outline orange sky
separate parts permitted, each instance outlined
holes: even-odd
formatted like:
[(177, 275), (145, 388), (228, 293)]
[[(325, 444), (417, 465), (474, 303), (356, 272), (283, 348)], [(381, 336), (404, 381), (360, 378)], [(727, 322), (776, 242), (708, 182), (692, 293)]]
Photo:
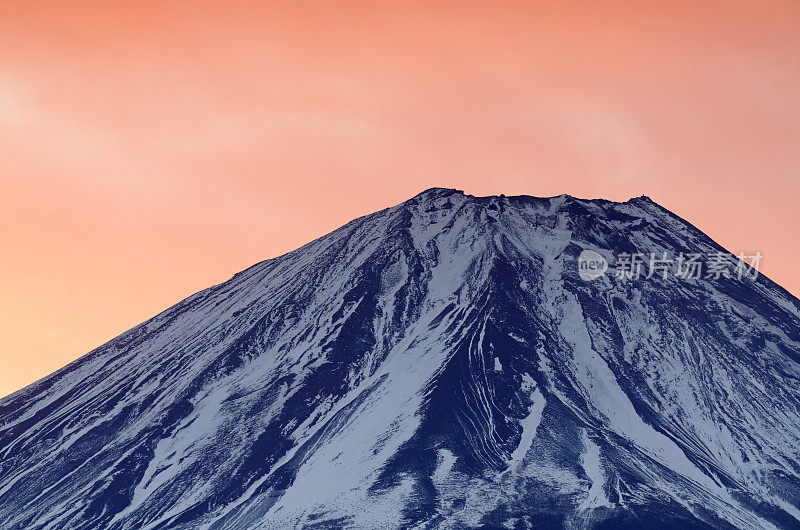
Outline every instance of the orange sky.
[(335, 2), (22, 1), (2, 0), (0, 12), (0, 396), (28, 384), (195, 291), (224, 280), (252, 263), (286, 252), (356, 217), (401, 201), (430, 186), (457, 187), (473, 194), (573, 195), (621, 200), (644, 194), (686, 218), (733, 251), (759, 250), (766, 256), (761, 269), (795, 294), (800, 294), (797, 196), (800, 161), (800, 2), (788, 1), (435, 3)]

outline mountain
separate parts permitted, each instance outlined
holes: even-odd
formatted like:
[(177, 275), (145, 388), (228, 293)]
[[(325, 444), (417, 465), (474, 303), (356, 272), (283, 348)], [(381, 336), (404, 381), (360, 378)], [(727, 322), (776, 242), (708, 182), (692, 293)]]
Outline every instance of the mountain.
[[(55, 528), (235, 528), (800, 528), (800, 301), (762, 275), (696, 278), (657, 273), (637, 278), (618, 277), (613, 270), (625, 254), (711, 255), (725, 251), (693, 226), (643, 196), (624, 202), (557, 197), (476, 197), (436, 187), (394, 207), (360, 218), (286, 255), (257, 264), (225, 282), (190, 297), (36, 383), (0, 400), (0, 526), (4, 529)], [(591, 282), (578, 275), (579, 256), (591, 249), (613, 266)]]

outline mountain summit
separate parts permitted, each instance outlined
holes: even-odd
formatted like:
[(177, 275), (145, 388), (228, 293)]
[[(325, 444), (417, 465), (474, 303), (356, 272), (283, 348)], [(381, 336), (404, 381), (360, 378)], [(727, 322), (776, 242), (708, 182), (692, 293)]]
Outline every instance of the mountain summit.
[[(637, 273), (618, 274), (624, 256), (658, 256), (678, 261), (689, 255), (733, 258), (696, 228), (643, 196), (623, 203), (568, 197), (475, 197), (435, 187), (399, 205), (355, 220), (289, 254), (254, 265), (222, 284), (197, 293), (33, 385), (0, 400), (0, 527), (7, 529), (52, 528), (234, 528), (800, 528), (800, 302), (765, 277), (727, 273), (680, 276), (645, 259)], [(579, 272), (581, 257), (586, 251), (609, 269), (586, 281)]]

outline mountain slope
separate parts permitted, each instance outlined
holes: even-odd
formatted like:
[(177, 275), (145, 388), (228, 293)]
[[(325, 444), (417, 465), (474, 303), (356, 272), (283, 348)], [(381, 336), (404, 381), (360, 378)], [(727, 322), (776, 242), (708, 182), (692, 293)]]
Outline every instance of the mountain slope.
[(711, 253), (723, 250), (697, 229), (643, 197), (622, 203), (566, 197), (473, 197), (454, 190), (431, 189), (400, 205), (356, 220), (290, 254), (252, 266), (227, 282), (198, 293), (44, 379), (0, 401), (0, 528), (106, 528), (455, 527), (565, 527), (800, 528), (800, 302), (766, 278), (681, 279), (672, 276), (625, 280), (610, 274), (588, 283), (577, 277), (577, 257), (586, 248), (608, 256), (625, 252)]

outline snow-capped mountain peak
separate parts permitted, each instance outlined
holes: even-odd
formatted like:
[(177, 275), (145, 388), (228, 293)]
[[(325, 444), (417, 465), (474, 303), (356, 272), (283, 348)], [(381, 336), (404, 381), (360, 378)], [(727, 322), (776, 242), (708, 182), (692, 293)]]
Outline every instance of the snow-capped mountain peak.
[[(643, 263), (641, 278), (614, 274), (622, 255), (719, 255), (724, 250), (697, 229), (644, 196), (623, 203), (569, 197), (474, 197), (457, 190), (432, 188), (399, 205), (355, 220), (289, 254), (254, 265), (222, 284), (196, 294), (33, 385), (0, 400), (0, 525), (4, 528), (223, 528), (562, 527), (799, 528), (800, 512), (800, 302), (763, 276), (678, 277)], [(588, 282), (579, 275), (580, 255), (595, 252), (610, 268)]]

